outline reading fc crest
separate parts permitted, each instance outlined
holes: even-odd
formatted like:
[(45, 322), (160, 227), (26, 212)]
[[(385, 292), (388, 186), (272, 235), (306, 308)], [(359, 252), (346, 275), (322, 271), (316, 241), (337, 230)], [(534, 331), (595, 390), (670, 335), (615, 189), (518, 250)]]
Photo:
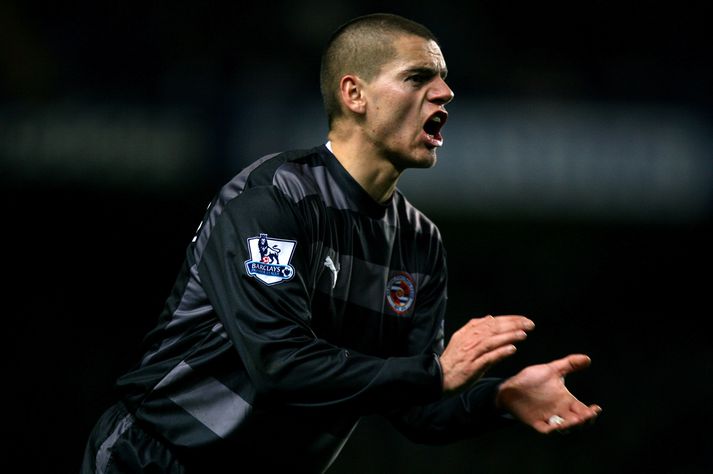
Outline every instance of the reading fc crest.
[(248, 248), (250, 253), (251, 259), (244, 261), (248, 275), (256, 278), (267, 285), (274, 285), (290, 279), (294, 276), (295, 270), (290, 263), (297, 241), (271, 238), (265, 233), (261, 233), (258, 237), (247, 238)]
[(407, 273), (398, 273), (391, 278), (387, 284), (386, 291), (386, 299), (390, 307), (398, 314), (402, 314), (408, 311), (413, 305), (415, 298), (415, 285), (411, 276)]

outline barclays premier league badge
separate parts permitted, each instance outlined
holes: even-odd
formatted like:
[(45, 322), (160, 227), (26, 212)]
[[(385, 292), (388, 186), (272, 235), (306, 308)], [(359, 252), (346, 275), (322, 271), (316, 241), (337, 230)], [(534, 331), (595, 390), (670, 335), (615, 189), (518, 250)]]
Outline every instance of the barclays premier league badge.
[(292, 240), (269, 238), (267, 234), (262, 233), (258, 236), (247, 239), (248, 247), (251, 258), (245, 262), (246, 269), (249, 276), (254, 277), (267, 285), (274, 285), (290, 279), (294, 276), (295, 271), (290, 262), (292, 256), (297, 242)]

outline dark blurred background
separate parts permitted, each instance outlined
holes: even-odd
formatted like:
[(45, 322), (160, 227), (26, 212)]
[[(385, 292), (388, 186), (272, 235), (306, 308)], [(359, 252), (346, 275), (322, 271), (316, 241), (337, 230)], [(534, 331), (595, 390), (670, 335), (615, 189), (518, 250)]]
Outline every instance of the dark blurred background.
[(400, 188), (441, 227), (449, 253), (450, 291), (448, 335), (473, 315), (518, 313), (533, 317), (538, 327), (514, 357), (491, 371), (504, 377), (528, 365), (583, 351), (593, 358), (592, 368), (569, 377), (568, 386), (584, 401), (605, 407), (599, 422), (586, 431), (546, 438), (520, 426), (440, 448), (413, 445), (376, 417), (363, 420), (331, 473), (625, 473), (636, 472), (703, 473), (713, 468), (711, 354), (706, 324), (710, 318), (713, 196), (713, 60), (708, 45), (710, 21), (700, 3), (450, 1), (421, 1), (169, 2), (83, 1), (50, 3), (0, 0), (0, 177), (5, 275), (2, 294), (5, 412), (4, 472), (77, 473), (86, 437), (98, 415), (112, 400), (112, 381), (135, 361), (141, 336), (152, 326), (173, 283), (187, 245), (213, 193), (241, 167), (267, 153), (322, 143), (326, 132), (318, 88), (319, 54), (330, 32), (352, 16), (377, 11), (397, 12), (428, 25), (440, 39), (456, 95), (437, 167), (405, 174)]

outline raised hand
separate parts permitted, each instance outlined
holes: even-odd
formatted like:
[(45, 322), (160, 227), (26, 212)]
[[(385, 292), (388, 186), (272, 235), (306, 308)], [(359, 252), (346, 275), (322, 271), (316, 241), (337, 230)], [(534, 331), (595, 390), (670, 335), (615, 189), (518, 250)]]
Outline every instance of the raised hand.
[(563, 431), (595, 420), (602, 410), (597, 404), (587, 406), (578, 400), (566, 387), (564, 381), (566, 375), (589, 366), (592, 360), (584, 354), (574, 354), (548, 363), (527, 367), (501, 384), (496, 399), (497, 405), (541, 433), (549, 433), (556, 430)]
[(443, 388), (446, 393), (456, 392), (467, 387), (471, 383), (482, 377), (489, 367), (506, 357), (513, 354), (516, 349), (513, 344), (526, 338), (526, 331), (534, 329), (534, 323), (526, 317), (518, 315), (506, 315), (494, 317), (489, 315), (485, 317), (472, 319), (453, 334), (440, 359), (443, 375)]

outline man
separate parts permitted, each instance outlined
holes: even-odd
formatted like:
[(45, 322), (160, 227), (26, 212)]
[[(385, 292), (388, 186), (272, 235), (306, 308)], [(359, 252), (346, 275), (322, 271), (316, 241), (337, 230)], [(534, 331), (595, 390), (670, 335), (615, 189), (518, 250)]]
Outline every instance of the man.
[(482, 377), (489, 366), (512, 354), (534, 324), (523, 315), (475, 318), (455, 333), (443, 348), (447, 269), (445, 252), (436, 226), (406, 201), (395, 186), (405, 168), (434, 166), (453, 93), (446, 83), (446, 65), (435, 37), (425, 27), (395, 15), (378, 14), (357, 18), (338, 29), (324, 51), (320, 81), (329, 123), (328, 143), (309, 150), (284, 152), (262, 158), (227, 183), (213, 200), (187, 252), (186, 261), (155, 329), (146, 336), (143, 361), (117, 381), (122, 400), (100, 418), (87, 446), (83, 472), (236, 472), (251, 464), (259, 469), (282, 468), (300, 472), (324, 472), (333, 462), (362, 415), (379, 413), (389, 418), (402, 433), (421, 443), (442, 443), (469, 437), (517, 419), (543, 433), (570, 428), (595, 419), (601, 408), (580, 403), (564, 386), (564, 376), (589, 364), (587, 355), (574, 355), (546, 364), (529, 367), (507, 380)]

